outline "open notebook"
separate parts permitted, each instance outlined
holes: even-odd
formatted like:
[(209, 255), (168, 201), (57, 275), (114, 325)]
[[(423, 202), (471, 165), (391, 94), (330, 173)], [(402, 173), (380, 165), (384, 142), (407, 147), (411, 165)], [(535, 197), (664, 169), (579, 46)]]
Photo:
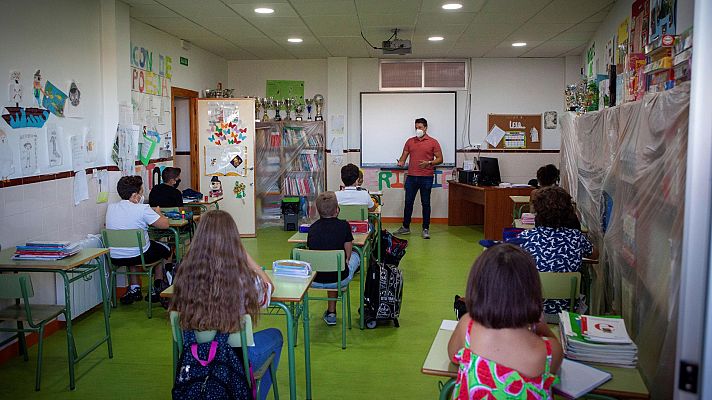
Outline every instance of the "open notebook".
[(609, 373), (569, 359), (564, 359), (557, 374), (560, 378), (560, 382), (553, 387), (555, 391), (571, 398), (578, 398), (591, 391), (611, 379), (612, 375)]

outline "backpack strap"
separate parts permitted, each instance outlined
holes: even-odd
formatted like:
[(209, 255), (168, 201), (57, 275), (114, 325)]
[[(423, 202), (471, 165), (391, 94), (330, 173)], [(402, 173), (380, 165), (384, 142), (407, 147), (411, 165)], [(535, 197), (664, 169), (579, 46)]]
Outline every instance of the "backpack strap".
[(212, 362), (217, 352), (218, 342), (213, 340), (209, 351), (208, 360), (200, 360), (198, 352), (198, 344), (196, 343), (191, 344), (191, 352), (193, 356), (202, 366), (206, 366)]

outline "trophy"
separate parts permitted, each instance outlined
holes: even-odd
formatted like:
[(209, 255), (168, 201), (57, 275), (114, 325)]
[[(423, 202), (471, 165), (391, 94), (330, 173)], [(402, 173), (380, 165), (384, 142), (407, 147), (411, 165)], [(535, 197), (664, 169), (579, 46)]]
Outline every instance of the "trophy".
[(261, 105), (259, 101), (259, 98), (255, 97), (247, 97), (253, 99), (255, 103), (255, 122), (260, 121), (260, 116), (259, 116), (261, 108)]
[(296, 104), (295, 109), (296, 116), (295, 119), (297, 121), (303, 121), (303, 117), (304, 105), (302, 104)]
[(323, 117), (322, 114), (324, 103), (324, 99), (323, 95), (319, 94), (316, 94), (313, 99), (314, 104), (316, 108), (316, 112), (315, 121), (323, 121)]
[(308, 112), (308, 120), (311, 121), (312, 119), (311, 115), (313, 103), (313, 99), (309, 98), (306, 98), (305, 100), (307, 112)]
[(263, 122), (268, 122), (269, 120), (269, 116), (267, 112), (268, 109), (271, 104), (271, 103), (268, 98), (263, 97), (258, 99), (258, 101), (260, 104), (263, 111), (263, 114), (261, 120)]
[(273, 100), (272, 103), (273, 108), (275, 111), (274, 121), (281, 121), (282, 119), (280, 115), (280, 110), (283, 104), (283, 100)]
[(292, 110), (294, 106), (295, 100), (294, 98), (286, 98), (283, 100), (284, 104), (286, 113), (285, 120), (287, 121), (291, 121), (291, 110)]

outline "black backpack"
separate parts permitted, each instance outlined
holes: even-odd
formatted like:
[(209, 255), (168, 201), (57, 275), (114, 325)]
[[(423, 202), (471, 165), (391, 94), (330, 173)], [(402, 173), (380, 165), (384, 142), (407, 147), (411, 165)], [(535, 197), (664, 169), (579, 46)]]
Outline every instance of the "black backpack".
[(405, 249), (407, 248), (408, 244), (407, 240), (396, 237), (385, 229), (381, 231), (381, 259), (384, 264), (389, 264), (397, 266), (406, 253)]
[(399, 318), (402, 299), (403, 285), (403, 279), (401, 270), (395, 265), (385, 264), (378, 262), (372, 258), (366, 276), (364, 294), (364, 307), (365, 311), (364, 316), (366, 326), (370, 329), (375, 328), (378, 321), (392, 320), (395, 327), (399, 327), (398, 317)]
[(183, 332), (183, 348), (177, 368), (172, 394), (173, 400), (210, 400), (224, 399), (249, 400), (253, 398), (243, 364), (227, 341), (229, 335), (225, 333), (217, 333), (214, 340), (208, 343), (197, 344), (194, 331), (188, 330)]

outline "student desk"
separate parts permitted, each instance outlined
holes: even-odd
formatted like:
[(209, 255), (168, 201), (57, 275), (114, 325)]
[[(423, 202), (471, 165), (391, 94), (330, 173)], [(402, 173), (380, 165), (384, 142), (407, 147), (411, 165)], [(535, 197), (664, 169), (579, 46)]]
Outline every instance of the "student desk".
[[(444, 400), (450, 398), (457, 374), (457, 366), (450, 361), (448, 357), (447, 346), (452, 333), (451, 329), (445, 329), (441, 326), (436, 335), (421, 370), (423, 374), (450, 378), (442, 388), (440, 394), (440, 399)], [(626, 399), (649, 399), (649, 393), (637, 369), (611, 367), (594, 364), (593, 366), (612, 374), (612, 379), (595, 389), (591, 393)], [(559, 335), (558, 326), (549, 325), (551, 329), (557, 336)]]
[(222, 196), (217, 198), (209, 197), (209, 201), (200, 201), (202, 200), (188, 202), (184, 202), (184, 207), (199, 207), (201, 210), (201, 212), (206, 212), (211, 205), (214, 205), (216, 210), (219, 210), (219, 203), (223, 198)]
[(534, 188), (506, 188), (468, 185), (449, 180), (448, 213), (448, 225), (452, 226), (467, 225), (484, 225), (484, 239), (502, 240), (503, 228), (512, 226), (512, 202), (509, 196), (528, 196)]
[(180, 237), (179, 228), (186, 226), (190, 223), (188, 219), (172, 219), (168, 218), (169, 226), (167, 229), (161, 229), (150, 226), (149, 229), (149, 233), (152, 238), (172, 237), (174, 239), (176, 260), (179, 264), (181, 260), (183, 255), (181, 247), (181, 242)]
[(530, 195), (524, 196), (518, 196), (512, 195), (514, 196), (509, 196), (513, 203), (512, 217), (515, 219), (517, 218), (521, 218), (522, 212), (523, 207), (530, 203)]
[[(286, 317), (287, 327), (287, 343), (289, 374), (290, 399), (296, 399), (296, 373), (295, 358), (296, 334), (295, 330), (300, 314), (303, 322), (304, 338), (306, 399), (312, 399), (311, 386), (310, 336), (309, 331), (308, 290), (315, 276), (314, 272), (307, 278), (299, 278), (275, 276), (272, 270), (265, 270), (267, 274), (274, 283), (274, 291), (271, 298), (270, 308), (280, 308)], [(174, 286), (172, 285), (159, 294), (165, 298), (172, 298), (174, 291)]]
[[(354, 239), (353, 244), (353, 250), (359, 254), (360, 258), (360, 298), (359, 302), (360, 308), (359, 326), (362, 331), (364, 328), (364, 297), (365, 275), (365, 271), (368, 265), (368, 259), (370, 256), (372, 249), (370, 238), (371, 232), (364, 234), (353, 234)], [(296, 245), (306, 245), (307, 241), (307, 233), (296, 233), (288, 239), (288, 243), (292, 243)]]
[[(75, 365), (104, 342), (107, 344), (109, 358), (113, 358), (113, 353), (109, 319), (110, 309), (109, 305), (107, 284), (105, 279), (106, 275), (106, 268), (104, 262), (100, 259), (110, 251), (104, 248), (89, 248), (83, 249), (76, 255), (59, 260), (11, 260), (15, 252), (15, 247), (0, 251), (0, 272), (49, 272), (58, 274), (62, 277), (64, 284), (66, 312), (66, 326), (68, 346), (70, 385), (72, 391), (75, 387)], [(103, 337), (81, 354), (78, 354), (73, 334), (73, 325), (71, 311), (71, 302), (70, 283), (82, 279), (91, 279), (94, 271), (99, 271), (100, 284), (103, 306), (105, 333)], [(91, 264), (93, 260), (99, 261)]]

